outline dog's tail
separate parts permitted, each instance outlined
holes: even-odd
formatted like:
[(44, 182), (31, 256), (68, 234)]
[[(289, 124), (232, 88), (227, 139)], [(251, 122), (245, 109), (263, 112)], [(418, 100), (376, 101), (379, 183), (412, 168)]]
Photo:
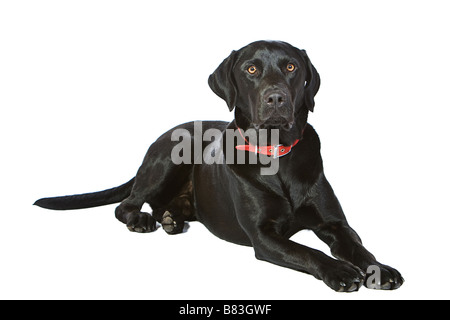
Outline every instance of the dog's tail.
[(102, 191), (90, 193), (56, 197), (38, 199), (34, 204), (35, 205), (44, 208), (56, 210), (67, 210), (88, 208), (106, 205), (120, 202), (130, 195), (134, 183), (135, 177), (126, 183), (120, 186)]

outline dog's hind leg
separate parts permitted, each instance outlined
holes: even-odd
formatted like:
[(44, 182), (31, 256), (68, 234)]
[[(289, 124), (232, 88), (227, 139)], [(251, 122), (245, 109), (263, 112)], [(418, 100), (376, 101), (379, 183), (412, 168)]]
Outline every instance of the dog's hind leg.
[[(170, 175), (166, 172), (157, 172), (157, 170), (145, 170), (149, 166), (143, 165), (139, 170), (136, 176), (136, 180), (130, 195), (115, 209), (115, 215), (117, 219), (127, 225), (127, 228), (131, 231), (141, 233), (151, 232), (157, 229), (156, 220), (150, 213), (140, 211), (142, 207), (147, 201), (151, 205), (158, 202), (157, 200), (158, 196), (156, 195), (158, 191), (164, 184), (164, 178)], [(167, 202), (163, 198), (162, 203)]]
[[(165, 133), (154, 142), (149, 148), (141, 166), (136, 175), (134, 184), (130, 194), (116, 209), (115, 213), (118, 220), (126, 224), (130, 231), (141, 232), (150, 232), (156, 230), (156, 220), (163, 221), (162, 217), (167, 209), (171, 209), (172, 220), (178, 224), (171, 232), (178, 232), (179, 228), (186, 219), (181, 212), (181, 218), (178, 218), (177, 209), (182, 207), (181, 198), (192, 195), (192, 186), (189, 188), (193, 166), (193, 158), (187, 163), (176, 164), (172, 159), (172, 151), (179, 141), (172, 141), (172, 133), (176, 128)], [(140, 211), (144, 203), (148, 203), (154, 211), (153, 215)], [(192, 135), (194, 130), (192, 122), (179, 127), (188, 131)], [(156, 212), (159, 207), (165, 209), (162, 213)], [(165, 223), (169, 223), (168, 213), (165, 218)], [(195, 155), (192, 149), (190, 155)], [(156, 215), (158, 219), (154, 219)], [(173, 200), (179, 198), (179, 200)]]
[(164, 179), (169, 175), (170, 170), (167, 167), (166, 170), (155, 170), (152, 165), (152, 162), (149, 158), (152, 149), (151, 146), (143, 164), (139, 169), (135, 178), (135, 182), (130, 194), (115, 210), (115, 215), (117, 219), (127, 225), (127, 228), (131, 231), (141, 233), (151, 232), (156, 230), (156, 220), (148, 212), (141, 212), (142, 206), (152, 198), (155, 198), (155, 195), (164, 183)]
[(185, 229), (186, 226), (185, 221), (192, 221), (196, 220), (192, 204), (192, 182), (188, 181), (181, 191), (166, 207), (158, 208), (153, 211), (153, 217), (161, 224), (163, 229), (167, 233), (172, 235), (182, 233)]
[[(129, 197), (124, 200), (116, 209), (115, 214), (117, 219), (126, 224), (130, 231), (142, 233), (151, 232), (156, 230), (156, 220), (162, 224), (165, 231), (171, 234), (179, 233), (183, 231), (184, 221), (189, 220), (195, 220), (193, 217), (193, 210), (191, 209), (192, 187), (189, 177), (191, 168), (188, 166), (174, 166), (167, 164), (164, 170), (144, 170), (141, 168), (136, 176), (136, 181)], [(153, 210), (153, 215), (140, 211), (145, 202), (149, 203)]]
[(117, 219), (127, 225), (127, 228), (131, 231), (140, 233), (144, 233), (151, 232), (156, 230), (156, 221), (150, 214), (145, 212), (141, 212), (141, 209), (145, 201), (143, 201), (134, 195), (132, 194), (126, 199), (116, 208), (115, 213)]
[[(179, 228), (183, 229), (183, 223), (186, 219), (178, 219), (177, 209), (182, 207), (182, 199), (189, 197), (192, 193), (192, 187), (188, 187), (190, 179), (189, 177), (192, 169), (192, 165), (176, 165), (171, 162), (169, 157), (170, 153), (166, 150), (160, 150), (163, 148), (158, 148), (158, 142), (151, 146), (147, 155), (137, 173), (133, 187), (130, 194), (116, 209), (115, 214), (117, 219), (127, 225), (128, 229), (135, 232), (144, 233), (156, 230), (156, 221), (159, 220), (162, 224), (162, 219), (163, 211), (160, 218), (157, 212), (153, 212), (157, 219), (149, 213), (140, 211), (144, 203), (149, 203), (152, 209), (159, 208), (171, 209), (172, 218), (174, 222), (178, 223), (177, 227), (171, 232), (177, 233)], [(190, 206), (190, 199), (184, 207)], [(155, 154), (154, 149), (158, 149), (159, 153)], [(165, 222), (169, 223), (167, 214)]]

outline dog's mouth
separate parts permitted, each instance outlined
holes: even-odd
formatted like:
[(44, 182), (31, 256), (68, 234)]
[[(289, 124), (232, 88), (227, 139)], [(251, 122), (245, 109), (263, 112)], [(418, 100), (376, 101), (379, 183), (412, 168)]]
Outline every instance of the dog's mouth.
[(261, 120), (253, 122), (253, 127), (258, 130), (259, 129), (278, 129), (288, 131), (293, 127), (294, 123), (294, 118), (293, 116), (289, 117), (285, 117), (280, 115), (272, 115), (266, 119)]
[(294, 113), (290, 103), (284, 103), (280, 106), (276, 107), (263, 105), (258, 108), (258, 112), (255, 114), (257, 115), (253, 122), (253, 126), (257, 129), (278, 129), (288, 131), (293, 127), (294, 123)]
[(283, 119), (271, 119), (271, 120), (263, 122), (264, 123), (254, 123), (253, 125), (255, 129), (283, 129), (281, 130), (289, 131), (292, 127), (294, 123), (294, 121), (287, 121)]

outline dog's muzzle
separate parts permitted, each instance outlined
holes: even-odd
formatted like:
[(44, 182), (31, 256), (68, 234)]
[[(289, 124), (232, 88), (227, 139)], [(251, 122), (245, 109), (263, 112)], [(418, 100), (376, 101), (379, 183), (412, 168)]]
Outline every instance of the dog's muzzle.
[(288, 130), (293, 126), (294, 118), (293, 106), (290, 95), (288, 94), (286, 90), (277, 88), (273, 89), (269, 89), (265, 90), (261, 97), (261, 103), (258, 121), (253, 125), (257, 128), (273, 127)]

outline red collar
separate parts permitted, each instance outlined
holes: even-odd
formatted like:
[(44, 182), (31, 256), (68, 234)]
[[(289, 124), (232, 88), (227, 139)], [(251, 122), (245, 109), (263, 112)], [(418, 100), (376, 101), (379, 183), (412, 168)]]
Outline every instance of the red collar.
[(300, 141), (299, 139), (295, 140), (293, 144), (289, 146), (280, 145), (260, 146), (250, 144), (244, 136), (240, 128), (238, 128), (239, 132), (242, 137), (248, 144), (242, 145), (237, 145), (235, 148), (238, 150), (242, 150), (257, 153), (266, 155), (274, 158), (278, 158), (286, 155), (290, 153), (293, 147)]

